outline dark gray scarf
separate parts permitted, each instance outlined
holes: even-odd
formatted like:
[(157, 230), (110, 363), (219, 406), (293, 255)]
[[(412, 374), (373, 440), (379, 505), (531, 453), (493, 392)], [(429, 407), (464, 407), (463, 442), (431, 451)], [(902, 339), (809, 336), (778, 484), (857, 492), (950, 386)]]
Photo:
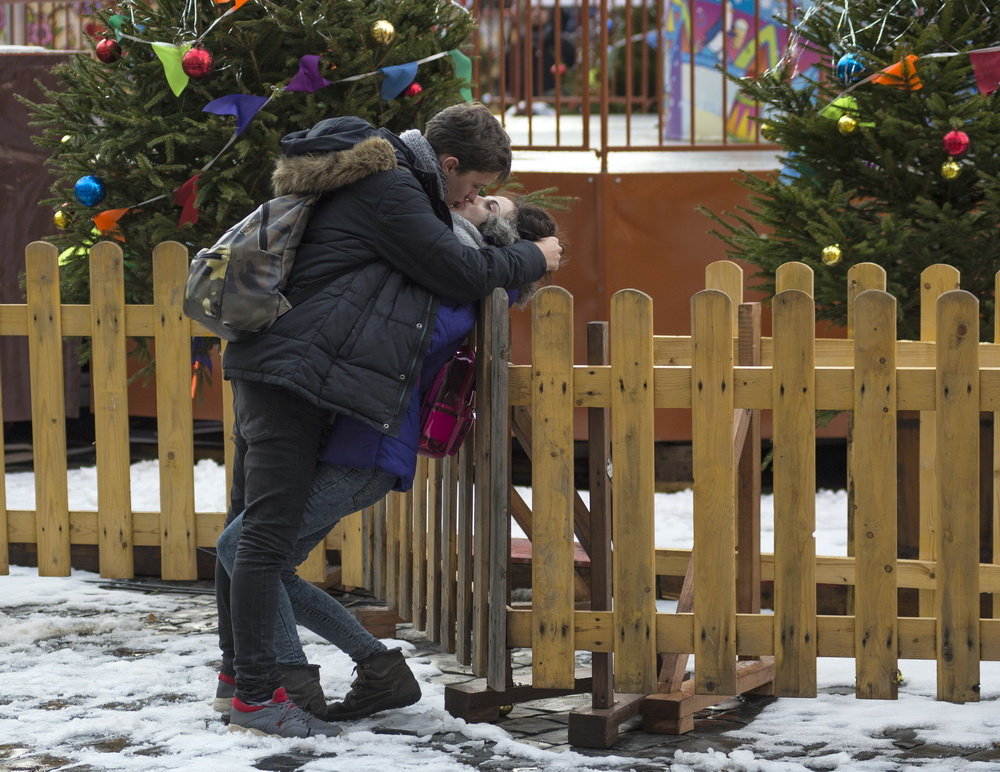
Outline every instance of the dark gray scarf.
[(429, 142), (425, 139), (419, 130), (412, 129), (401, 133), (400, 138), (410, 151), (414, 154), (417, 167), (422, 171), (435, 174), (437, 179), (438, 195), (441, 200), (445, 200), (447, 189), (447, 178), (437, 156)]

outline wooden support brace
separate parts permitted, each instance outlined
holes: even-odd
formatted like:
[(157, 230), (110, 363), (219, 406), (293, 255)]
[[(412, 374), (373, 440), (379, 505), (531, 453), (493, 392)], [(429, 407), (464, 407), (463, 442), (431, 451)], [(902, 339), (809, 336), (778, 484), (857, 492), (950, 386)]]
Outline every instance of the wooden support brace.
[(584, 707), (569, 712), (568, 733), (568, 743), (573, 746), (595, 748), (611, 748), (618, 739), (620, 725), (640, 712), (647, 695), (614, 693), (611, 708)]
[(463, 719), (471, 723), (497, 721), (500, 717), (500, 706), (542, 699), (545, 699), (592, 691), (592, 678), (575, 678), (574, 687), (566, 689), (548, 688), (536, 688), (529, 685), (512, 685), (502, 691), (489, 688), (485, 679), (478, 679), (464, 683), (446, 686), (444, 704), (445, 710), (454, 717)]
[[(695, 683), (692, 678), (682, 684), (680, 690), (667, 694), (655, 694), (647, 696), (642, 704), (643, 726), (644, 731), (665, 734), (683, 734), (694, 729), (694, 714), (698, 711), (716, 704), (733, 695), (696, 695), (694, 691)], [(774, 675), (774, 657), (766, 657), (759, 660), (741, 661), (737, 663), (736, 684), (736, 693), (741, 694), (755, 690), (773, 681)]]

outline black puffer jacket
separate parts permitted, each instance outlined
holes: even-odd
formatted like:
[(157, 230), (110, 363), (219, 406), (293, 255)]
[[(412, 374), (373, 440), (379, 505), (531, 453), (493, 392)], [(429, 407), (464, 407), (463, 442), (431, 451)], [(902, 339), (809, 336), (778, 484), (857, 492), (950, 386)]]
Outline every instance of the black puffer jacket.
[(535, 244), (522, 240), (508, 247), (477, 249), (462, 245), (452, 232), (450, 212), (436, 193), (436, 178), (415, 168), (413, 154), (391, 132), (375, 129), (359, 118), (344, 117), (324, 120), (309, 130), (290, 134), (281, 141), (285, 156), (276, 163), (273, 179), (276, 194), (322, 192), (298, 250), (286, 294), (292, 295), (313, 282), (336, 276), (328, 286), (284, 315), (269, 329), (245, 341), (228, 345), (224, 357), (225, 378), (277, 384), (323, 407), (357, 417), (384, 432), (396, 434), (427, 348), (436, 316), (439, 297), (463, 303), (482, 298), (498, 287), (516, 288), (543, 276), (546, 260)]

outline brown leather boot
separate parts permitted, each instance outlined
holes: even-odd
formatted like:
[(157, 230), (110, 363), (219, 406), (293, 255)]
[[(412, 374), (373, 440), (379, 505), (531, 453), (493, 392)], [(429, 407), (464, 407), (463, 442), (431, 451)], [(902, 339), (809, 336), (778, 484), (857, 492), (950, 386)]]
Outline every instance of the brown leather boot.
[(377, 713), (387, 709), (404, 707), (416, 703), (421, 697), (420, 687), (406, 663), (401, 651), (393, 649), (358, 662), (355, 668), (357, 675), (349, 691), (342, 701), (332, 703), (327, 709), (325, 720), (332, 721), (356, 719)]
[(326, 711), (326, 701), (321, 685), (318, 665), (306, 664), (308, 665), (278, 665), (281, 671), (282, 685), (285, 689), (289, 699), (302, 709), (315, 716), (322, 719)]

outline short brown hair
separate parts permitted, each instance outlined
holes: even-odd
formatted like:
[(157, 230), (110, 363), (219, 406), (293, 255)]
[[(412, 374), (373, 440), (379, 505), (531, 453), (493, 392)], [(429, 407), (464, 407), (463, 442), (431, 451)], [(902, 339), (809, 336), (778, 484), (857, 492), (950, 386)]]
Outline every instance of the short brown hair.
[(499, 180), (506, 179), (510, 173), (512, 156), (509, 137), (501, 124), (485, 106), (479, 103), (460, 103), (441, 110), (426, 123), (424, 135), (438, 156), (446, 155), (455, 157), (459, 160), (458, 172), (474, 171), (499, 174)]

